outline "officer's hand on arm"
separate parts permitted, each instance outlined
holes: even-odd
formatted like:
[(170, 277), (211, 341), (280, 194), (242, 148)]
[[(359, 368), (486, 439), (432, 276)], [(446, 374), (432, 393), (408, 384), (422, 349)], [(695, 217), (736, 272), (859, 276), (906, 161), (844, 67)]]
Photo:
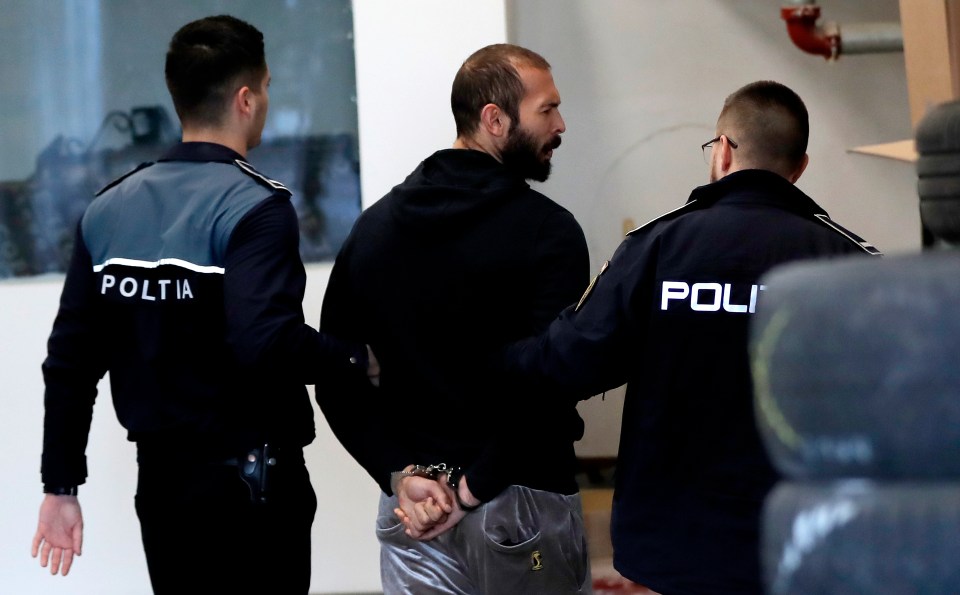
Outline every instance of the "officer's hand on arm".
[(56, 575), (59, 571), (63, 576), (67, 575), (71, 567), (74, 555), (81, 556), (83, 524), (81, 508), (77, 497), (73, 496), (46, 494), (40, 509), (38, 527), (32, 543), (32, 556), (36, 558), (39, 553), (41, 567), (47, 567), (49, 561), (51, 574)]

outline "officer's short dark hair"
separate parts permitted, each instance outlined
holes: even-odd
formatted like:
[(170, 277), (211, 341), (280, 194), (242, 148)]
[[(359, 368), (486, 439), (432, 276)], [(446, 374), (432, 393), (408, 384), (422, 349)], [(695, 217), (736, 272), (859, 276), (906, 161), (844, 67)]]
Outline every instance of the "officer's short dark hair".
[(182, 122), (203, 125), (217, 125), (221, 123), (227, 101), (236, 89), (244, 85), (258, 88), (267, 69), (262, 33), (250, 24), (227, 14), (203, 18), (184, 25), (172, 37), (166, 57), (165, 77), (176, 111)]
[(480, 49), (467, 58), (457, 73), (452, 86), (451, 103), (458, 137), (474, 133), (479, 125), (481, 109), (488, 104), (495, 104), (509, 117), (515, 126), (519, 121), (519, 105), (526, 92), (516, 67), (529, 67), (549, 71), (550, 65), (542, 56), (528, 49), (513, 44), (493, 44)]
[(737, 150), (748, 154), (750, 163), (780, 165), (788, 171), (800, 165), (806, 153), (809, 135), (809, 118), (807, 109), (799, 96), (789, 88), (778, 82), (764, 80), (747, 84), (727, 97), (718, 122), (718, 131), (727, 134), (725, 127), (736, 129), (739, 136), (732, 139), (739, 144)]

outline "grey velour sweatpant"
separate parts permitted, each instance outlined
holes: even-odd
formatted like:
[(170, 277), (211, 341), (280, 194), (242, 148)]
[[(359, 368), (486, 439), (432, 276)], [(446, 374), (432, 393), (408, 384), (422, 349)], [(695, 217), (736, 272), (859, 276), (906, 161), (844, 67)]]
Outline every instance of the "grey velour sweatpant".
[(452, 529), (430, 541), (422, 542), (408, 537), (394, 512), (398, 499), (381, 494), (376, 532), (381, 546), (381, 577), (384, 595), (408, 594), (413, 595), (441, 594), (472, 595), (539, 595), (590, 594), (592, 589), (580, 494), (566, 495), (511, 485), (494, 499), (467, 515)]

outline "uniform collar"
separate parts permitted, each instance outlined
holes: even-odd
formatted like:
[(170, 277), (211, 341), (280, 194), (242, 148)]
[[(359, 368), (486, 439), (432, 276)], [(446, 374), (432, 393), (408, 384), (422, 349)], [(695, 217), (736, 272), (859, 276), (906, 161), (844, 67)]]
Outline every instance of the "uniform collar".
[(780, 175), (766, 170), (751, 169), (734, 172), (715, 182), (693, 189), (687, 204), (695, 201), (702, 207), (708, 207), (720, 201), (743, 201), (765, 204), (808, 215), (826, 215), (825, 211), (811, 198), (794, 185)]
[(243, 156), (226, 146), (214, 143), (204, 142), (179, 142), (167, 151), (158, 161), (190, 161), (231, 163), (237, 160), (244, 160)]

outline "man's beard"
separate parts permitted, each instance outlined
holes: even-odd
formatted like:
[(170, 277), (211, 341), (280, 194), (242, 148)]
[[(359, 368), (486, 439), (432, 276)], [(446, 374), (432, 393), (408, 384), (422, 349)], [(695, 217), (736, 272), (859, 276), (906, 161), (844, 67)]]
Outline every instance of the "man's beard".
[(501, 152), (502, 164), (525, 179), (530, 179), (540, 182), (546, 181), (551, 173), (551, 160), (543, 157), (544, 152), (559, 147), (561, 143), (561, 138), (558, 134), (545, 145), (539, 146), (534, 138), (519, 126), (510, 131), (506, 144)]

